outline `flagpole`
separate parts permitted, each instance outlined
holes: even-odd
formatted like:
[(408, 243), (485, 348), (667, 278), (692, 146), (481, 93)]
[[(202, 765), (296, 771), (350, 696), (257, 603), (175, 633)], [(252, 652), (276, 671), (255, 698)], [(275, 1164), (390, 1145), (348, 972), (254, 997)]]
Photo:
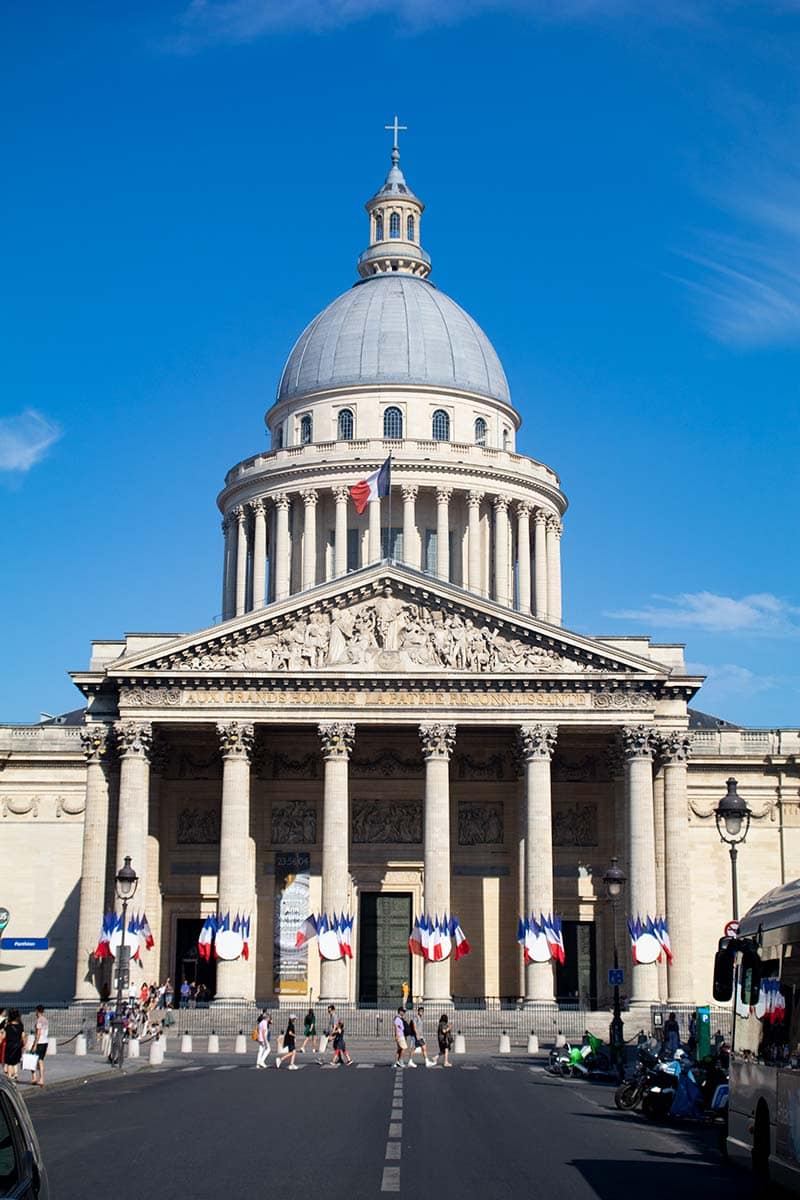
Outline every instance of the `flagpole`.
[(388, 519), (387, 542), (387, 557), (390, 561), (393, 559), (392, 550), (392, 482), (391, 478), (392, 464), (392, 456), (390, 452), (389, 457), (389, 477), (388, 500)]

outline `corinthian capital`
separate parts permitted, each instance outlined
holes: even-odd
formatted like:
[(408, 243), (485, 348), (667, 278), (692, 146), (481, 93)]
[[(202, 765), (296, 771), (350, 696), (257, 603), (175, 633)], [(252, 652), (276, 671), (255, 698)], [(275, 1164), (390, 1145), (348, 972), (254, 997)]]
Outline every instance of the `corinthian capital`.
[(533, 515), (534, 525), (540, 525), (547, 526), (550, 514), (543, 508), (536, 508)]
[(480, 505), (484, 497), (484, 493), (478, 490), (470, 490), (467, 496), (467, 503), (469, 508), (479, 508)]
[(529, 519), (532, 507), (529, 501), (517, 501), (515, 505), (516, 516), (521, 519)]
[(521, 726), (518, 733), (518, 737), (520, 756), (525, 762), (537, 759), (551, 759), (555, 749), (558, 731), (556, 726), (545, 723), (536, 723)]
[(222, 533), (226, 538), (229, 529), (231, 526), (231, 522), (227, 516), (222, 519), (221, 524)]
[(273, 494), (272, 498), (276, 508), (280, 510), (288, 510), (290, 503), (290, 499), (288, 494), (284, 492)]
[(623, 727), (619, 734), (619, 742), (621, 750), (626, 760), (638, 758), (646, 758), (651, 759), (657, 747), (657, 738), (653, 727), (642, 724)]
[(111, 730), (108, 725), (99, 723), (88, 723), (80, 729), (79, 734), (82, 745), (83, 752), (88, 762), (101, 762), (111, 748)]
[(335, 500), (338, 504), (347, 503), (349, 496), (349, 488), (345, 485), (337, 485), (332, 488), (332, 490)]
[(121, 756), (140, 756), (149, 760), (150, 751), (152, 746), (152, 723), (129, 720), (116, 721), (114, 725), (118, 750)]
[(563, 527), (559, 518), (554, 514), (549, 514), (547, 521), (547, 527), (548, 531), (553, 533), (557, 538), (561, 537)]
[(492, 501), (495, 513), (507, 512), (509, 504), (509, 498), (501, 495), (500, 495), (494, 497)]
[(437, 723), (426, 723), (419, 726), (419, 733), (423, 755), (426, 759), (431, 758), (449, 758), (454, 748), (456, 735), (456, 728), (455, 724)]
[(684, 730), (675, 730), (662, 735), (658, 738), (658, 753), (663, 762), (668, 765), (686, 763), (691, 752), (692, 744), (690, 733)]
[(355, 736), (355, 724), (347, 722), (327, 722), (318, 724), (318, 732), (322, 747), (323, 758), (348, 758), (353, 749)]
[(258, 498), (251, 502), (250, 506), (251, 510), (255, 517), (261, 517), (265, 511), (265, 503), (263, 498)]
[(310, 488), (302, 491), (301, 493), (304, 504), (307, 508), (316, 506), (318, 502), (318, 493), (316, 489)]
[(436, 488), (436, 493), (437, 503), (441, 504), (445, 504), (449, 503), (451, 497), (454, 489), (451, 487), (442, 486)]
[(233, 520), (241, 526), (245, 523), (246, 515), (245, 507), (242, 505), (236, 505), (231, 511), (231, 516)]
[(401, 487), (402, 497), (405, 502), (413, 503), (416, 501), (418, 493), (418, 485), (410, 484), (403, 484)]
[(217, 722), (216, 729), (223, 758), (244, 758), (249, 760), (253, 748), (254, 738), (254, 723), (234, 721), (226, 722)]

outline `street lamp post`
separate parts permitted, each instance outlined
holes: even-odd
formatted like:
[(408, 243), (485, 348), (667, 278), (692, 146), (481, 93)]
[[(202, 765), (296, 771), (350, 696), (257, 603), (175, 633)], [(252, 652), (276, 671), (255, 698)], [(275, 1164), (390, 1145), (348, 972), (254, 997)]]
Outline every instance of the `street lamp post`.
[(617, 857), (612, 857), (611, 863), (603, 877), (607, 897), (612, 902), (614, 930), (614, 963), (613, 1014), (610, 1026), (610, 1044), (612, 1061), (616, 1067), (621, 1079), (624, 1073), (624, 1034), (620, 1003), (618, 942), (617, 937), (617, 909), (619, 901), (624, 891), (626, 876), (619, 866)]
[(122, 1014), (123, 988), (129, 982), (130, 958), (130, 947), (126, 943), (127, 925), (127, 902), (133, 898), (139, 879), (131, 865), (131, 856), (125, 856), (123, 865), (118, 872), (115, 879), (116, 896), (122, 901), (122, 940), (117, 948), (117, 990), (111, 1061), (121, 1068), (124, 1060), (124, 1019)]
[(746, 840), (752, 814), (746, 802), (737, 792), (737, 780), (731, 777), (727, 781), (727, 792), (720, 800), (715, 811), (715, 821), (721, 840), (729, 846), (731, 859), (733, 920), (738, 921), (737, 847)]

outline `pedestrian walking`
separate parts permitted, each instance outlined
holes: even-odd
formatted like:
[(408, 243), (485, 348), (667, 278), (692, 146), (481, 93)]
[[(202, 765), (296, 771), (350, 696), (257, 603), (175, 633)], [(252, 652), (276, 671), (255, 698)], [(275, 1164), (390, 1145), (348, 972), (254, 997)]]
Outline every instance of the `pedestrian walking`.
[(439, 1058), (443, 1056), (443, 1067), (452, 1067), (453, 1064), (449, 1061), (449, 1053), (453, 1043), (453, 1039), (447, 1014), (442, 1014), (437, 1025), (437, 1033), (438, 1053), (432, 1065), (437, 1065)]
[(394, 1037), (396, 1048), (396, 1057), (393, 1066), (398, 1069), (403, 1067), (403, 1057), (407, 1050), (408, 1045), (405, 1033), (405, 1012), (404, 1007), (400, 1006), (393, 1021)]
[(328, 1048), (332, 1046), (334, 1032), (337, 1022), (336, 1010), (334, 1004), (328, 1005), (326, 1026), (319, 1044), (319, 1054), (317, 1059), (318, 1065), (323, 1065), (324, 1056)]
[(315, 1054), (317, 1051), (318, 1040), (316, 1028), (316, 1020), (314, 1010), (310, 1007), (304, 1018), (304, 1040), (299, 1052), (305, 1053), (307, 1045), (310, 1039), (312, 1043), (312, 1050)]
[(664, 1051), (671, 1057), (676, 1050), (680, 1049), (681, 1044), (680, 1037), (680, 1029), (675, 1012), (671, 1012), (667, 1020), (664, 1024)]
[(267, 1063), (266, 1061), (270, 1053), (270, 1038), (271, 1020), (266, 1011), (262, 1010), (259, 1015), (256, 1030), (256, 1038), (258, 1047), (257, 1054), (256, 1069), (266, 1069)]
[(19, 1010), (13, 1007), (9, 1011), (5, 1031), (5, 1041), (6, 1049), (4, 1067), (5, 1074), (12, 1080), (16, 1080), (18, 1068), (22, 1057), (24, 1041), (24, 1031)]
[(32, 1083), (39, 1086), (44, 1086), (44, 1060), (47, 1053), (49, 1041), (49, 1023), (42, 1005), (36, 1007), (35, 1037), (31, 1052), (37, 1055), (38, 1061), (36, 1069), (32, 1073)]
[(428, 1056), (426, 1040), (424, 1034), (424, 1007), (419, 1004), (416, 1014), (413, 1015), (413, 1022), (414, 1032), (413, 1036), (414, 1044), (411, 1054), (412, 1059), (417, 1050), (421, 1051), (423, 1061), (426, 1067), (433, 1066), (433, 1061)]
[(333, 1065), (344, 1063), (344, 1065), (352, 1065), (353, 1060), (348, 1054), (346, 1048), (343, 1019), (339, 1017), (336, 1022), (333, 1033), (333, 1044), (334, 1048)]
[(290, 1061), (288, 1068), (290, 1070), (299, 1070), (295, 1063), (296, 1051), (295, 1015), (293, 1013), (289, 1018), (283, 1037), (283, 1052), (276, 1057), (276, 1069), (279, 1069), (283, 1060), (288, 1057)]

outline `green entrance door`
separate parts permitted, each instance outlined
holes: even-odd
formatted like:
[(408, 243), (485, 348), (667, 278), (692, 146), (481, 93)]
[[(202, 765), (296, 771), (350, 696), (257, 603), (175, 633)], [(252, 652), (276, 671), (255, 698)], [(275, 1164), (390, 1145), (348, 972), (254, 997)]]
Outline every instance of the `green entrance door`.
[(589, 1008), (595, 1008), (597, 1000), (595, 983), (596, 977), (595, 948), (595, 927), (593, 923), (564, 920), (563, 925), (563, 933), (565, 949), (565, 963), (556, 966), (556, 997), (558, 1001), (573, 1003)]
[(411, 912), (412, 898), (410, 894), (382, 893), (362, 893), (360, 905), (359, 982), (359, 1001), (365, 1004), (398, 1005), (402, 998), (402, 983), (410, 980), (411, 966), (408, 942), (411, 926)]

